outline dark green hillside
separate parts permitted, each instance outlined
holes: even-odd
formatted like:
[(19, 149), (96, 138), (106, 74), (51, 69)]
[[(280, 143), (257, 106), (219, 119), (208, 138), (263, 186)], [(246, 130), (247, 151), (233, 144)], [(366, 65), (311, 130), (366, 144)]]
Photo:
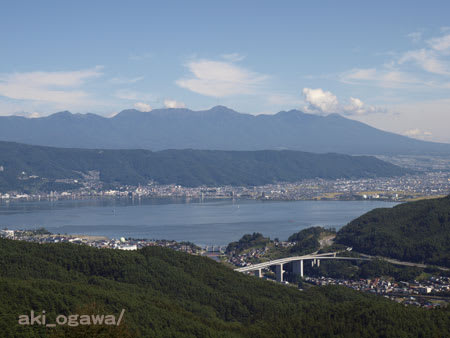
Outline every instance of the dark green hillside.
[(317, 226), (304, 229), (292, 235), (288, 238), (288, 241), (295, 242), (297, 243), (290, 249), (290, 254), (296, 254), (301, 255), (311, 253), (316, 251), (320, 249), (320, 244), (319, 240), (325, 236), (334, 235), (336, 231), (324, 229), (323, 227)]
[(450, 309), (432, 310), (405, 307), (380, 297), (367, 295), (339, 287), (312, 288), (305, 292), (235, 272), (222, 265), (204, 257), (193, 256), (158, 247), (151, 247), (135, 252), (118, 251), (66, 244), (43, 245), (0, 239), (0, 331), (3, 337), (28, 337), (45, 336), (45, 329), (41, 327), (22, 327), (17, 324), (18, 315), (28, 313), (32, 309), (36, 311), (47, 310), (47, 318), (55, 318), (55, 314), (66, 314), (119, 313), (123, 307), (126, 311), (123, 325), (117, 328), (81, 327), (69, 327), (47, 330), (51, 335), (60, 337), (99, 336), (98, 331), (103, 330), (104, 337), (320, 337), (444, 337), (450, 335)]
[(443, 198), (406, 203), (390, 208), (375, 209), (354, 220), (340, 230), (337, 235), (336, 242), (353, 247), (356, 251), (374, 255), (379, 255), (407, 261), (431, 264), (450, 267), (450, 196)]
[(100, 150), (55, 148), (4, 142), (0, 142), (0, 187), (0, 191), (17, 190), (59, 190), (70, 189), (70, 183), (53, 182), (57, 179), (80, 179), (90, 171), (98, 171), (102, 182), (108, 184), (145, 184), (151, 180), (161, 184), (177, 184), (185, 186), (254, 185), (260, 185), (282, 181), (289, 182), (318, 177), (329, 179), (341, 178), (384, 177), (402, 175), (409, 171), (370, 156), (354, 156), (335, 154), (317, 154), (295, 151), (224, 151), (202, 150), (169, 150), (154, 152), (147, 150)]
[(270, 242), (270, 238), (264, 236), (260, 233), (255, 233), (251, 234), (246, 234), (238, 241), (233, 242), (229, 243), (226, 249), (227, 253), (234, 252), (238, 254), (247, 249), (252, 248), (263, 248)]

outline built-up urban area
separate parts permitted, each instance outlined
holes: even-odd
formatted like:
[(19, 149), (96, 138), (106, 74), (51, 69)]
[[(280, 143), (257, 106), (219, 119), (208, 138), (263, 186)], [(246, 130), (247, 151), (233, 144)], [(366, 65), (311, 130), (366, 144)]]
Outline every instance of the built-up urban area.
[[(450, 278), (446, 276), (430, 276), (419, 281), (416, 280), (396, 282), (388, 276), (381, 278), (350, 280), (352, 279), (340, 279), (328, 277), (315, 277), (305, 276), (303, 279), (302, 288), (306, 285), (315, 285), (319, 286), (330, 285), (338, 285), (348, 287), (363, 292), (367, 292), (385, 297), (397, 302), (407, 305), (411, 305), (428, 308), (450, 305)], [(244, 267), (267, 260), (271, 250), (267, 245), (266, 247), (252, 248), (238, 254), (234, 253), (226, 255), (226, 263), (237, 267)], [(263, 268), (261, 276), (266, 279), (276, 281), (273, 272), (268, 268)], [(294, 246), (297, 242), (283, 241), (276, 241), (275, 244), (277, 248), (288, 248)], [(288, 281), (282, 281), (283, 284), (289, 285)], [(294, 282), (291, 286), (297, 286)]]
[(43, 228), (39, 229), (33, 230), (10, 230), (6, 229), (0, 230), (0, 237), (5, 238), (43, 244), (46, 243), (68, 243), (88, 245), (89, 246), (99, 248), (106, 248), (124, 250), (136, 250), (148, 246), (158, 246), (170, 248), (177, 251), (181, 251), (192, 254), (201, 254), (206, 251), (194, 244), (189, 242), (178, 242), (171, 240), (158, 240), (122, 238), (116, 239), (112, 239), (102, 236), (78, 235), (56, 234), (51, 234)]
[(326, 277), (304, 277), (305, 282), (320, 286), (329, 285), (339, 285), (351, 288), (355, 290), (381, 295), (394, 301), (407, 305), (413, 305), (421, 307), (431, 308), (448, 305), (450, 301), (450, 277), (432, 276), (427, 279), (419, 281), (415, 280), (408, 282), (394, 282), (381, 278), (353, 280), (337, 279)]
[[(204, 199), (221, 199), (228, 198), (276, 200), (360, 200), (371, 199), (389, 201), (405, 201), (417, 198), (446, 195), (450, 193), (450, 171), (437, 171), (405, 176), (386, 178), (344, 179), (329, 180), (317, 178), (290, 183), (283, 182), (258, 186), (226, 186), (210, 187), (206, 186), (194, 187), (185, 187), (173, 184), (167, 185), (161, 185), (151, 181), (148, 185), (131, 186), (127, 185), (104, 189), (99, 181), (91, 178), (86, 180), (75, 180), (77, 184), (82, 184), (82, 187), (75, 190), (61, 191), (53, 191), (46, 193), (27, 194), (22, 192), (12, 191), (5, 193), (0, 193), (0, 200), (14, 200), (70, 199), (101, 198), (167, 198)], [(62, 179), (56, 183), (74, 183), (74, 180)]]

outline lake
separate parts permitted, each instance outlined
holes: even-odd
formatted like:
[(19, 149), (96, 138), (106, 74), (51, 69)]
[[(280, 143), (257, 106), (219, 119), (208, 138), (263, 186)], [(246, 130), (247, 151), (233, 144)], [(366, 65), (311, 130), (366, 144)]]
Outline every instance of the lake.
[(234, 200), (193, 201), (162, 199), (132, 200), (109, 200), (67, 200), (0, 203), (0, 228), (27, 229), (43, 227), (54, 233), (101, 235), (113, 238), (126, 237), (156, 239), (169, 239), (179, 241), (190, 241), (200, 245), (225, 245), (240, 238), (247, 233), (259, 232), (272, 238), (287, 239), (291, 234), (307, 227), (319, 225), (338, 229), (353, 219), (372, 209), (382, 207), (392, 207), (398, 203), (375, 201), (280, 201)]

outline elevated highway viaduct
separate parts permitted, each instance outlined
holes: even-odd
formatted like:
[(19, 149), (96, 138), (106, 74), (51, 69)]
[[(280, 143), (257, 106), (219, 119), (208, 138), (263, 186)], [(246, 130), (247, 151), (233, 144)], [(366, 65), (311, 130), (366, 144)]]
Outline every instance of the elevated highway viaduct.
[(360, 257), (337, 257), (338, 252), (330, 252), (332, 253), (316, 254), (311, 254), (302, 256), (288, 257), (256, 264), (243, 267), (235, 269), (235, 271), (242, 272), (249, 272), (254, 271), (256, 276), (262, 277), (262, 269), (270, 267), (275, 265), (276, 279), (279, 282), (283, 282), (283, 276), (284, 272), (285, 272), (283, 268), (284, 264), (292, 263), (292, 269), (294, 274), (303, 277), (304, 275), (303, 266), (304, 268), (304, 261), (311, 261), (312, 266), (316, 265), (320, 267), (320, 260), (352, 260), (367, 261), (373, 259), (368, 257), (364, 258)]

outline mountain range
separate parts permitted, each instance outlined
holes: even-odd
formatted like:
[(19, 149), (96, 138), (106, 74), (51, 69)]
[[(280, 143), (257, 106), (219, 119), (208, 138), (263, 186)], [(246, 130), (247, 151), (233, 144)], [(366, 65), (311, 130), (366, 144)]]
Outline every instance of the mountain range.
[(196, 111), (182, 108), (158, 109), (147, 112), (126, 109), (113, 117), (108, 118), (93, 114), (73, 114), (67, 111), (40, 118), (27, 118), (19, 116), (0, 116), (0, 140), (48, 146), (79, 148), (134, 149), (162, 150), (167, 149), (259, 150), (296, 150), (323, 153), (331, 152), (349, 154), (387, 155), (404, 154), (423, 154), (446, 155), (450, 154), (450, 144), (428, 142), (410, 138), (374, 128), (366, 124), (335, 114), (321, 116), (304, 113), (297, 110), (283, 111), (273, 115), (258, 115), (242, 114), (223, 106), (217, 106), (208, 110)]

